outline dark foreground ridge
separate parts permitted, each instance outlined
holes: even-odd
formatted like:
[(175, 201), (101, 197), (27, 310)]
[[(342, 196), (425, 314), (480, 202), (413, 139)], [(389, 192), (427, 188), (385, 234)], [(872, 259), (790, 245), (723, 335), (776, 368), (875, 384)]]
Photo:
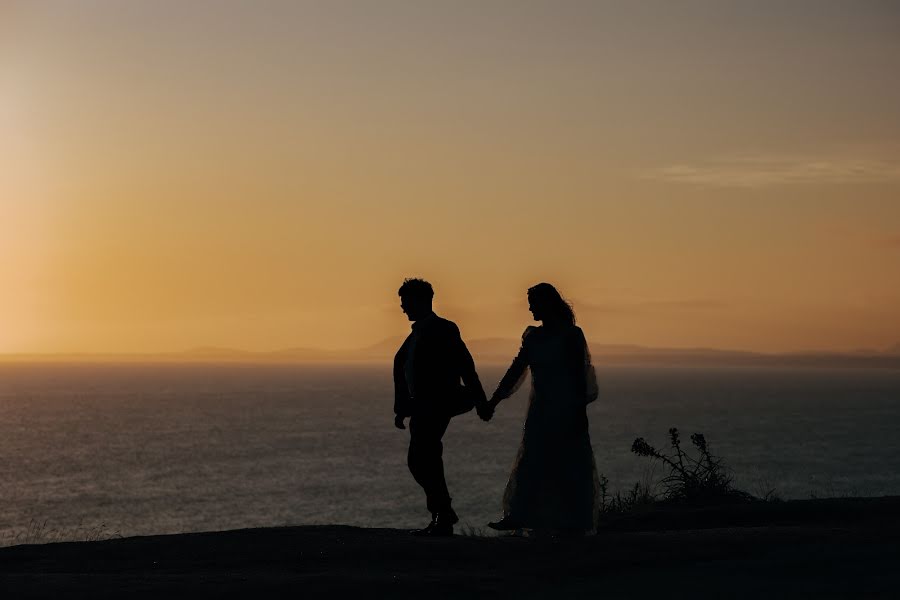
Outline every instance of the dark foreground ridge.
[(708, 520), (696, 513), (667, 530), (647, 530), (648, 521), (642, 519), (637, 531), (616, 530), (578, 539), (487, 538), (466, 536), (430, 539), (414, 538), (399, 530), (328, 526), (299, 526), (0, 548), (0, 587), (5, 598), (61, 597), (128, 598), (254, 596), (259, 597), (470, 598), (522, 598), (727, 597), (731, 598), (790, 597), (899, 597), (900, 588), (900, 497), (820, 500), (782, 503), (771, 524), (763, 524), (742, 514), (742, 526), (684, 529), (685, 524), (722, 523), (722, 510)]

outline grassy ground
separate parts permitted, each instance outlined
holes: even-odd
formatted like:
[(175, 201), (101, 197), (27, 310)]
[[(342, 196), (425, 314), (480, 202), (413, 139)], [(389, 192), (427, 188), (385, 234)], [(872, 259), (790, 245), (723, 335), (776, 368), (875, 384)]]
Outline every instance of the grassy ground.
[(600, 535), (577, 539), (484, 538), (467, 536), (439, 539), (410, 538), (404, 531), (336, 526), (273, 528), (0, 548), (0, 587), (4, 598), (58, 597), (127, 598), (259, 596), (402, 598), (559, 598), (720, 597), (724, 598), (819, 597), (833, 598), (900, 597), (900, 498), (814, 500), (762, 505), (757, 509), (711, 509), (636, 517), (609, 525)]

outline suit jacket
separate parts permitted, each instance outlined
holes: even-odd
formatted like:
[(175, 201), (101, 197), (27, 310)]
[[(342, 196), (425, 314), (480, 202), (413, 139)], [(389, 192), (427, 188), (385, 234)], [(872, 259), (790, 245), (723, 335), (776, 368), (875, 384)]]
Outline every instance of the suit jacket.
[(411, 332), (395, 356), (394, 367), (395, 401), (394, 414), (405, 417), (426, 414), (452, 416), (466, 412), (480, 401), (486, 401), (485, 393), (475, 369), (474, 362), (460, 335), (458, 327), (452, 322), (435, 315), (416, 321)]

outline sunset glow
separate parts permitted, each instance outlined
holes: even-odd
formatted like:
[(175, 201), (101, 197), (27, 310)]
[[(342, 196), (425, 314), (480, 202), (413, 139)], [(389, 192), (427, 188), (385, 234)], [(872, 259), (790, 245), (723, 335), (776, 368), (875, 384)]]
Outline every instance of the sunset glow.
[(540, 3), (296, 2), (103, 2), (5, 2), (0, 13), (0, 353), (175, 351), (203, 345), (265, 350), (289, 347), (348, 348), (365, 346), (409, 330), (395, 292), (405, 276), (423, 276), (435, 285), (437, 311), (458, 323), (466, 338), (517, 337), (530, 321), (524, 291), (539, 280), (553, 282), (572, 302), (589, 339), (600, 343), (774, 351), (889, 347), (900, 341), (900, 10), (890, 3), (806, 2), (779, 3), (657, 2)]

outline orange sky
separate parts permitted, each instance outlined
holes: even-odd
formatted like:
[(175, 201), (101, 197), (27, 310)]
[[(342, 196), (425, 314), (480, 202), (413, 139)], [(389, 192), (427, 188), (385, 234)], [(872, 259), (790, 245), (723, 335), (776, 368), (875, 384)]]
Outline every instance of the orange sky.
[(571, 299), (589, 338), (598, 342), (763, 350), (882, 348), (900, 342), (900, 48), (900, 9), (878, 2), (643, 3), (420, 2), (111, 2), (4, 2), (0, 14), (0, 353), (161, 351), (213, 345), (263, 350), (295, 346), (355, 348), (407, 331), (395, 291), (405, 276), (420, 275), (435, 284), (438, 311), (460, 323), (465, 337), (516, 337), (529, 322), (524, 289), (549, 280)]

